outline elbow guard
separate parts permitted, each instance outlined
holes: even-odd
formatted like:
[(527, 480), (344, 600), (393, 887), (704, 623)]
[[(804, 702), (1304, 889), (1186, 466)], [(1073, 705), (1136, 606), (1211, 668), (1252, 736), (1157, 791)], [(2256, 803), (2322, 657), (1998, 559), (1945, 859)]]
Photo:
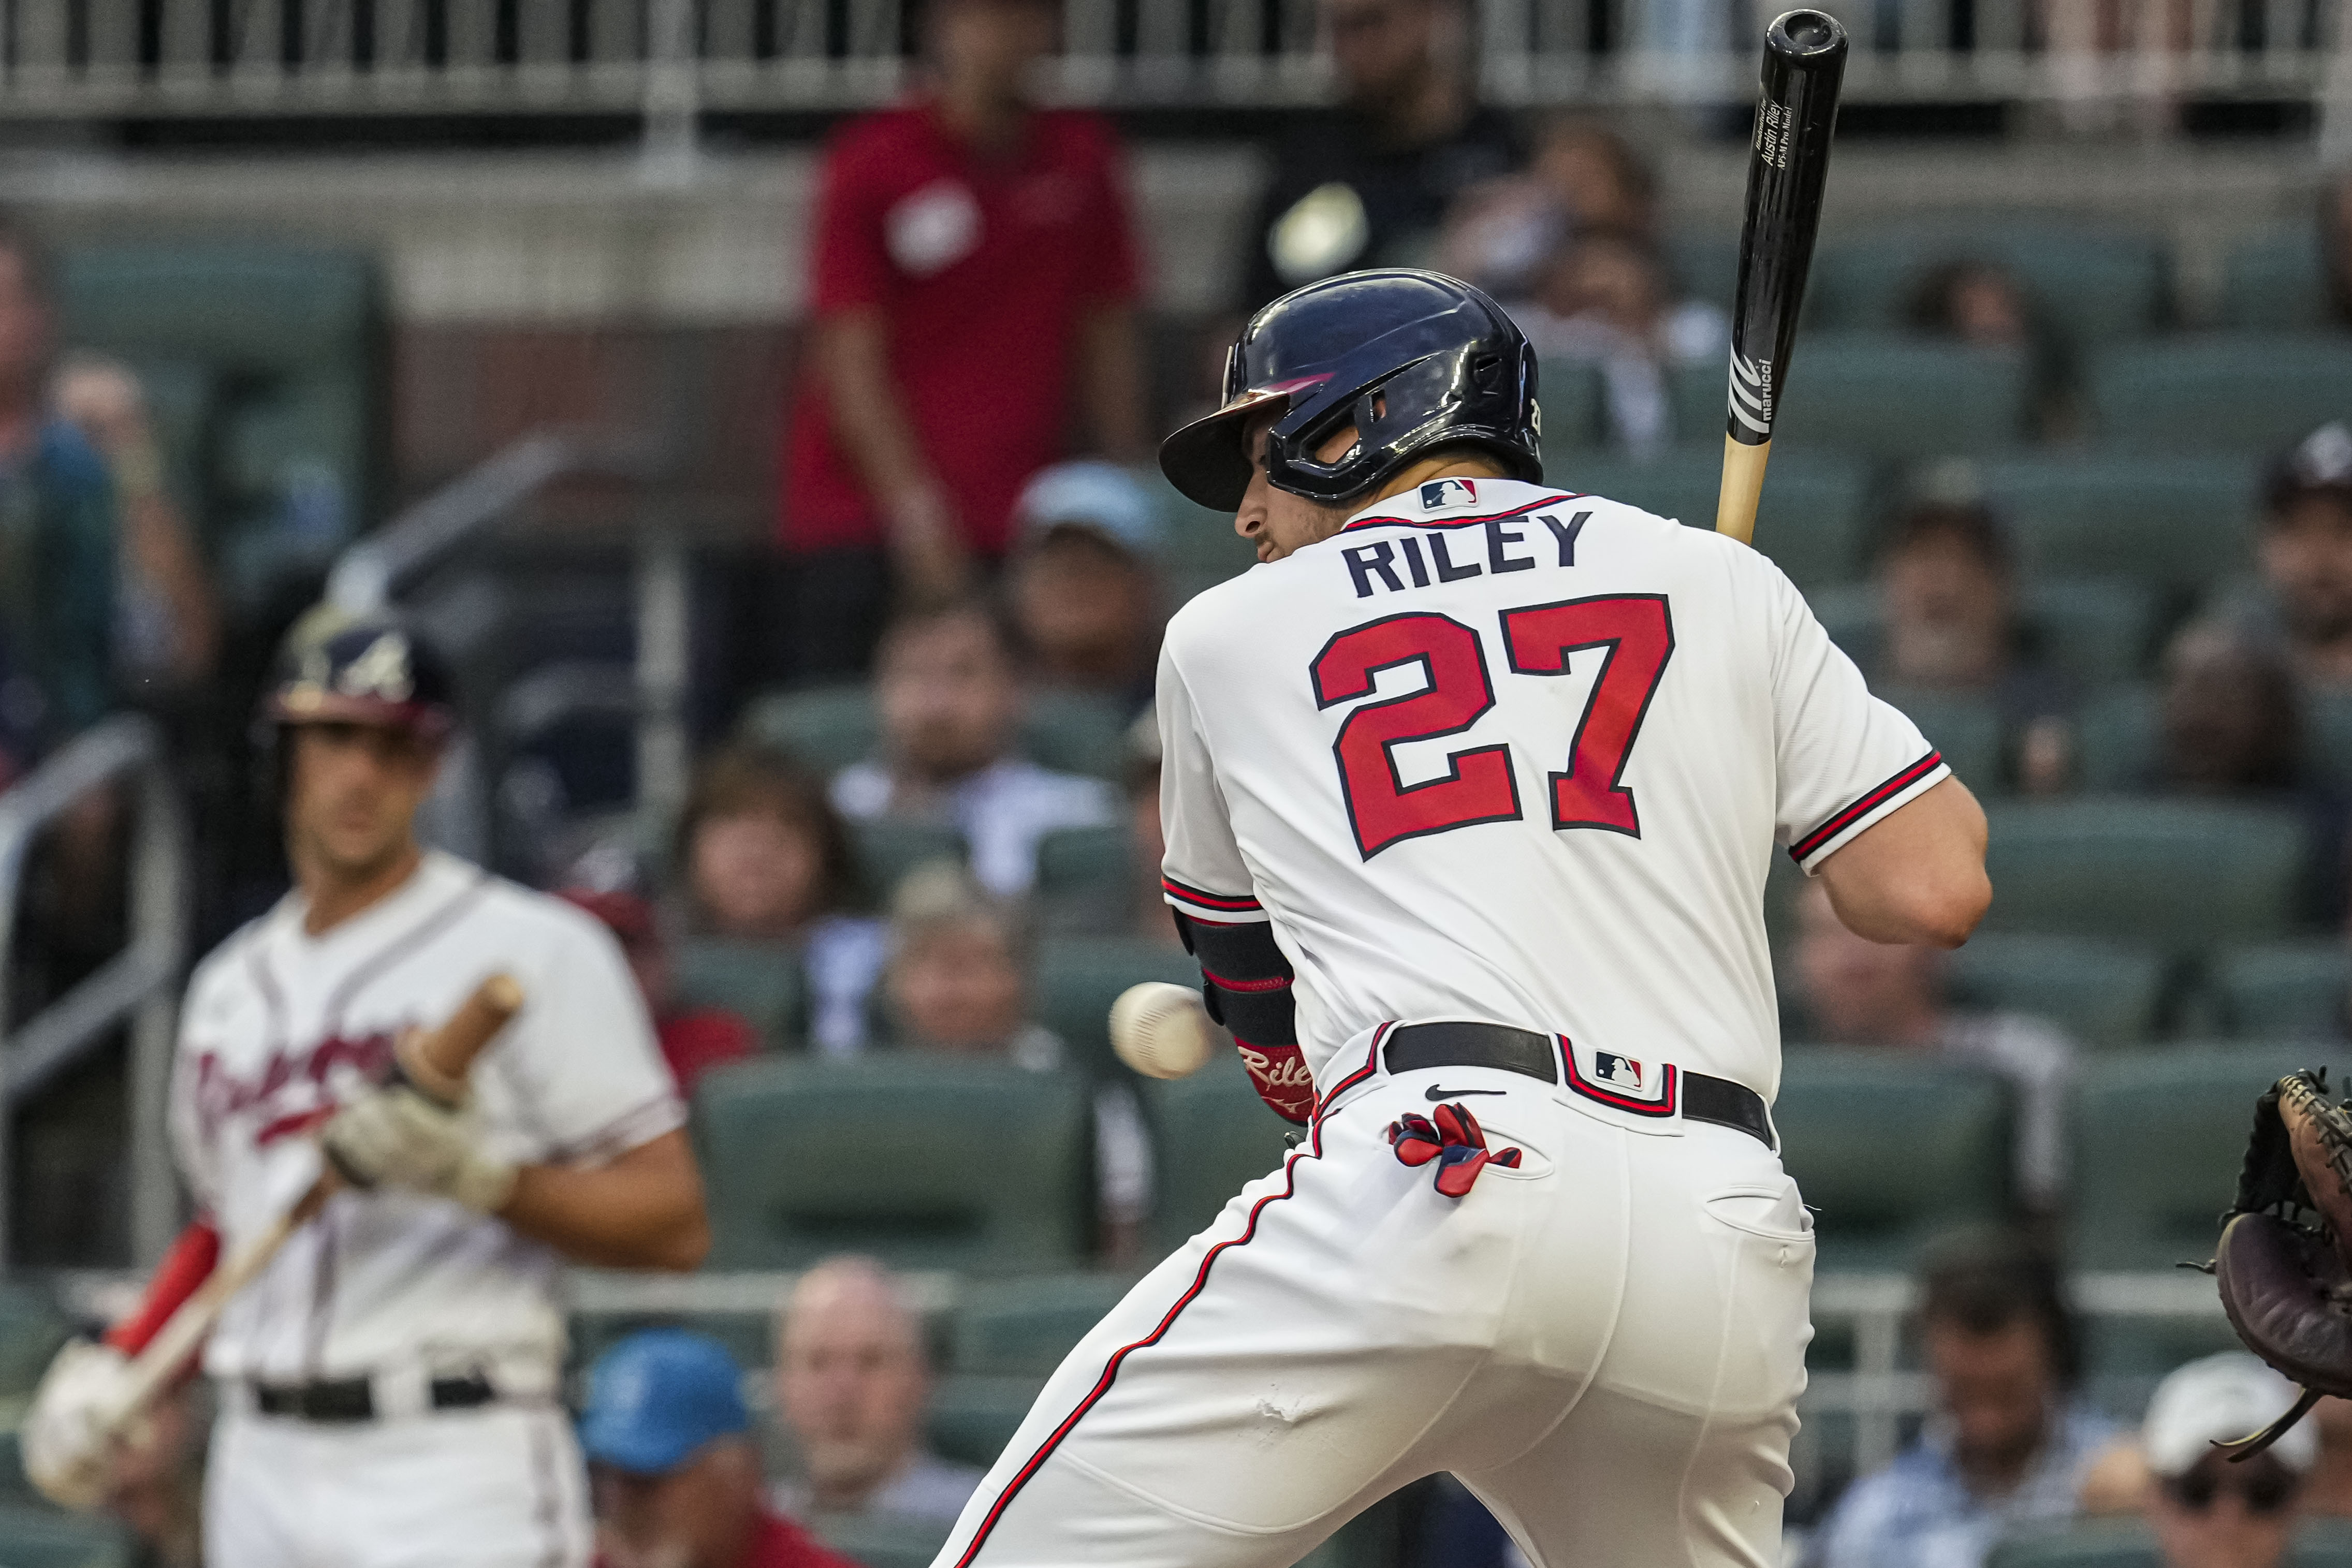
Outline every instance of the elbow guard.
[(1295, 1124), (1305, 1124), (1311, 1117), (1317, 1095), (1297, 1039), (1292, 988), (1294, 973), (1266, 923), (1226, 924), (1200, 921), (1176, 910), (1173, 916), (1188, 950), (1200, 961), (1203, 975), (1202, 997), (1209, 1015), (1231, 1032), (1259, 1095), (1278, 1113)]

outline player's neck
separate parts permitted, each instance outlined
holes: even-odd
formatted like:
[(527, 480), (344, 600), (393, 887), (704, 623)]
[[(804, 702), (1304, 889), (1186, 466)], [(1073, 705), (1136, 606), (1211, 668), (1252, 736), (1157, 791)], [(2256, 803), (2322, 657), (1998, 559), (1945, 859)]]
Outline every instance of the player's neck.
[(1444, 478), (1483, 478), (1504, 479), (1510, 476), (1492, 460), (1476, 451), (1437, 452), (1404, 467), (1363, 505), (1367, 507), (1411, 491), (1425, 482)]
[(404, 886), (421, 864), (422, 850), (412, 837), (383, 860), (364, 867), (330, 866), (314, 855), (297, 855), (296, 881), (304, 901), (303, 926), (306, 935), (315, 939), (361, 914)]

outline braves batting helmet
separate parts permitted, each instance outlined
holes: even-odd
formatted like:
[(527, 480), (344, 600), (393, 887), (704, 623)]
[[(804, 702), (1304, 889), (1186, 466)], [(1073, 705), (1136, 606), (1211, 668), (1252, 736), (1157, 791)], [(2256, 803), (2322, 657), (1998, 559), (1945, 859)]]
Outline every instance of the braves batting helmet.
[(260, 718), (270, 730), (294, 725), (343, 723), (406, 730), (436, 743), (452, 730), (457, 719), (453, 682), (438, 657), (397, 619), (383, 615), (316, 619), (316, 612), (289, 632)]
[[(1229, 351), (1221, 407), (1170, 435), (1160, 448), (1161, 469), (1179, 491), (1203, 507), (1237, 510), (1254, 471), (1244, 439), (1251, 414), (1280, 409), (1268, 435), (1265, 460), (1270, 484), (1318, 502), (1336, 503), (1361, 494), (1435, 447), (1466, 444), (1494, 455), (1514, 479), (1541, 480), (1536, 358), (1525, 337), (1504, 311), (1480, 290), (1444, 275), (1420, 269), (1382, 269), (1345, 274), (1299, 288), (1258, 310)], [(1351, 423), (1360, 440), (1334, 463), (1318, 461), (1315, 449), (1333, 432)]]

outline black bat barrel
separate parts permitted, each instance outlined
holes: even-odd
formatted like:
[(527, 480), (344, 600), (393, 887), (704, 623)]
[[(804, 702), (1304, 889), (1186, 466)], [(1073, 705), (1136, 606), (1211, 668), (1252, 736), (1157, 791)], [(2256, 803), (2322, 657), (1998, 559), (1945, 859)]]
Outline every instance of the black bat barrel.
[(1848, 40), (1838, 20), (1820, 11), (1800, 8), (1779, 16), (1768, 29), (1749, 171), (1738, 279), (1732, 315), (1731, 376), (1727, 432), (1734, 440), (1753, 446), (1769, 442), (1793, 341), (1819, 219)]

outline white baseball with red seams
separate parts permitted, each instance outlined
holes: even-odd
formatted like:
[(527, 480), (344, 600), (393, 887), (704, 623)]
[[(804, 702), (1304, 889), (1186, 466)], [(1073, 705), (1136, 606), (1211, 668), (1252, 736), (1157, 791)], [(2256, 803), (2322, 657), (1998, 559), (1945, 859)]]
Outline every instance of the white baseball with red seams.
[[(448, 1200), (387, 1189), (338, 1194), (226, 1310), (205, 1351), (205, 1369), (222, 1383), (222, 1418), (206, 1476), (207, 1560), (257, 1568), (316, 1561), (585, 1564), (590, 1548), (584, 1479), (558, 1392), (564, 1339), (553, 1251)], [(305, 934), (298, 894), (236, 934), (197, 968), (184, 1011), (172, 1092), (172, 1134), (184, 1177), (232, 1253), (309, 1189), (321, 1164), (311, 1131), (387, 1074), (397, 1032), (444, 1020), (486, 977), (503, 969), (520, 982), (525, 1007), (476, 1064), (471, 1082), (488, 1153), (520, 1164), (590, 1160), (619, 1154), (682, 1125), (685, 1116), (625, 959), (608, 932), (577, 909), (430, 852), (404, 886), (317, 938)], [(365, 1377), (374, 1384), (378, 1419), (340, 1426), (257, 1414), (248, 1385)], [(430, 1380), (485, 1373), (500, 1397), (481, 1409), (430, 1410)], [(430, 1542), (416, 1533), (435, 1519), (447, 1523)]]
[[(1158, 686), (1169, 902), (1201, 927), (1264, 922), (1291, 971), (1297, 1052), (1318, 1098), (1307, 1141), (1140, 1284), (1068, 1358), (961, 1521), (937, 1568), (1121, 1563), (1123, 1568), (1285, 1568), (1360, 1510), (1417, 1476), (1451, 1469), (1488, 1502), (1538, 1568), (1603, 1563), (1752, 1568), (1775, 1563), (1805, 1342), (1812, 1238), (1796, 1188), (1762, 1137), (1685, 1116), (1676, 1086), (1701, 1073), (1773, 1097), (1780, 1049), (1761, 900), (1776, 843), (1807, 869), (1948, 774), (1912, 722), (1876, 698), (1771, 561), (1735, 541), (1608, 501), (1509, 480), (1436, 480), (1368, 508), (1339, 533), (1198, 596), (1169, 625)], [(1510, 1025), (1549, 1041), (1555, 1082), (1487, 1065), (1386, 1070), (1379, 1048), (1398, 1025), (1450, 1020)], [(1487, 1166), (1458, 1200), (1397, 1159), (1385, 1128), (1465, 1094), (1491, 1145), (1522, 1150), (1517, 1167)]]
[(1109, 1040), (1119, 1060), (1142, 1076), (1167, 1081), (1188, 1076), (1207, 1063), (1220, 1042), (1196, 990), (1165, 982), (1147, 981), (1128, 988), (1114, 1002), (1108, 1019)]

